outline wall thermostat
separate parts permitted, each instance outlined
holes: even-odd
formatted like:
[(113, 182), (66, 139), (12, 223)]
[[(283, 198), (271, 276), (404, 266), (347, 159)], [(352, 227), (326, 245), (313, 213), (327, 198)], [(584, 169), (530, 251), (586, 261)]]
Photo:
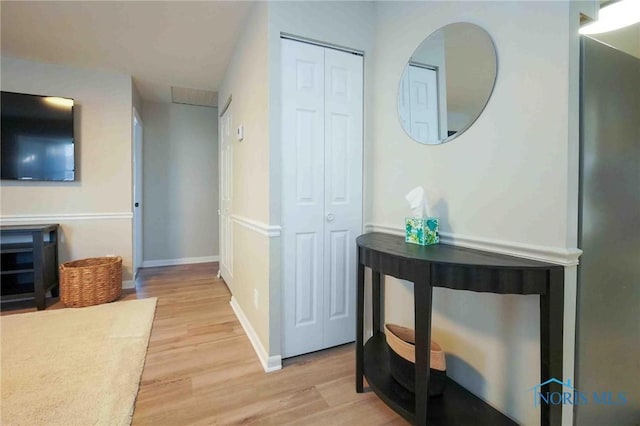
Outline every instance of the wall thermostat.
[(236, 132), (236, 136), (238, 141), (242, 141), (244, 138), (244, 129), (243, 125), (241, 125), (237, 127)]

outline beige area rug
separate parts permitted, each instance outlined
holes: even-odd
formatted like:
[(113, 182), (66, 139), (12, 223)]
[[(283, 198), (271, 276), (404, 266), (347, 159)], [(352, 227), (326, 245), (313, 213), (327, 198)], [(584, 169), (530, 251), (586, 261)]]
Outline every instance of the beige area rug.
[(84, 308), (54, 310), (4, 316), (0, 317), (1, 347), (1, 386), (0, 425), (130, 425), (155, 311), (157, 298), (137, 300), (123, 301)]

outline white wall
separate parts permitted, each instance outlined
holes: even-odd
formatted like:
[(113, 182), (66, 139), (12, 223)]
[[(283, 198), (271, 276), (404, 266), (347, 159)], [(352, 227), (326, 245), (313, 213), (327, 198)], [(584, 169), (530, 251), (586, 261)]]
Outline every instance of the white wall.
[[(233, 157), (233, 170), (232, 179), (233, 197), (231, 211), (233, 222), (233, 297), (247, 319), (263, 352), (269, 353), (269, 313), (271, 308), (269, 304), (270, 258), (271, 243), (266, 234), (270, 223), (269, 202), (270, 193), (269, 168), (270, 155), (269, 146), (269, 77), (268, 62), (269, 48), (267, 36), (268, 26), (268, 2), (258, 2), (252, 5), (234, 50), (219, 92), (219, 105), (225, 105), (231, 95), (233, 99), (229, 108), (233, 118), (232, 131), (239, 125), (244, 125), (244, 141), (232, 143)], [(258, 303), (254, 305), (254, 291), (258, 291)]]
[(132, 84), (131, 77), (123, 74), (49, 64), (7, 57), (1, 57), (1, 90), (32, 94), (70, 97), (75, 99), (75, 121), (77, 181), (70, 183), (1, 181), (1, 210), (2, 224), (51, 222), (61, 224), (60, 261), (113, 254), (123, 256), (123, 280), (131, 280), (132, 248), (132, 212), (131, 198), (132, 167), (131, 136)]
[[(570, 14), (570, 5), (564, 2), (390, 2), (377, 4), (376, 50), (374, 68), (372, 142), (367, 162), (366, 221), (376, 228), (401, 230), (404, 216), (410, 214), (403, 195), (417, 184), (425, 187), (432, 206), (431, 215), (439, 216), (443, 235), (454, 242), (468, 237), (485, 246), (501, 242), (506, 247), (538, 248), (560, 256), (576, 248), (577, 138), (573, 133), (577, 97), (575, 65), (577, 40), (571, 23), (579, 18)], [(522, 424), (539, 424), (539, 412), (532, 405), (526, 390), (539, 382), (539, 298), (535, 296), (496, 295), (438, 289), (434, 293), (433, 338), (441, 343), (448, 354), (448, 373), (456, 380)], [(396, 91), (404, 64), (423, 39), (441, 26), (458, 21), (475, 23), (486, 29), (494, 40), (498, 55), (498, 77), (493, 95), (482, 115), (469, 130), (450, 143), (433, 147), (415, 143), (402, 131), (395, 112)], [(385, 304), (386, 321), (413, 326), (413, 294), (411, 285), (387, 277)], [(575, 268), (569, 268), (567, 286), (575, 285)], [(565, 342), (573, 340), (573, 331), (565, 323)], [(565, 346), (565, 364), (572, 363), (573, 353)], [(572, 368), (564, 370), (571, 378)]]
[(217, 108), (167, 103), (144, 102), (143, 183), (143, 255), (145, 263), (152, 266), (159, 261), (173, 261), (196, 258), (204, 258), (196, 260), (211, 260), (218, 255), (219, 244), (218, 233), (218, 122)]
[[(268, 79), (267, 60), (269, 52), (266, 38), (267, 26), (267, 3), (253, 5), (237, 43), (218, 94), (219, 106), (225, 105), (230, 96), (234, 97), (231, 106), (233, 113), (234, 130), (241, 123), (244, 127), (244, 142), (234, 144), (234, 166), (233, 184), (238, 190), (234, 191), (233, 213), (265, 223), (269, 223), (269, 181), (268, 177), (269, 145), (269, 125), (267, 107), (269, 88), (267, 83)], [(250, 188), (251, 190), (239, 190), (244, 188)]]

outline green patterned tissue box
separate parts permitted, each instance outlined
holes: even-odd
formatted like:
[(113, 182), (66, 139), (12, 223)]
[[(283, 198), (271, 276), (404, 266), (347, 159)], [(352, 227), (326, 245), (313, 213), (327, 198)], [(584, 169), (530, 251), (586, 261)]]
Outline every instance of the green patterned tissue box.
[(429, 218), (406, 217), (405, 222), (406, 235), (405, 242), (421, 245), (430, 245), (439, 243), (439, 222), (438, 218), (429, 217)]

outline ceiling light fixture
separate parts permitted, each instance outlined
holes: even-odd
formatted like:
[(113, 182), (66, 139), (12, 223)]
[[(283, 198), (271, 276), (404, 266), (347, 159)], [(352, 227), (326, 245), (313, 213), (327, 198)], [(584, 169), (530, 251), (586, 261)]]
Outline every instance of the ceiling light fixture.
[(45, 96), (44, 101), (50, 104), (57, 106), (69, 108), (74, 106), (74, 100), (72, 99), (57, 97), (46, 97)]
[(588, 24), (579, 29), (580, 34), (597, 34), (615, 30), (640, 22), (640, 0), (621, 0), (608, 5), (600, 9), (597, 21)]

